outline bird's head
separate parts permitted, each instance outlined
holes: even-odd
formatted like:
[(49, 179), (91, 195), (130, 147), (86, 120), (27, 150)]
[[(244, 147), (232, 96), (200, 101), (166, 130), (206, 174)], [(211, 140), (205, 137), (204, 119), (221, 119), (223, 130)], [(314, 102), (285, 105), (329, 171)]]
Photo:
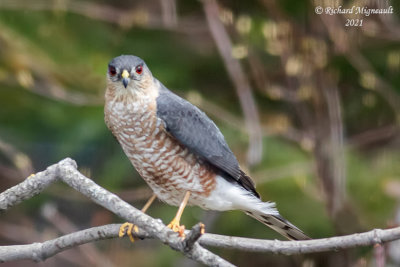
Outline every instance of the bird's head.
[(129, 55), (122, 55), (111, 60), (108, 65), (107, 79), (109, 84), (118, 91), (142, 91), (152, 85), (153, 79), (151, 72), (145, 63), (141, 58), (135, 56)]

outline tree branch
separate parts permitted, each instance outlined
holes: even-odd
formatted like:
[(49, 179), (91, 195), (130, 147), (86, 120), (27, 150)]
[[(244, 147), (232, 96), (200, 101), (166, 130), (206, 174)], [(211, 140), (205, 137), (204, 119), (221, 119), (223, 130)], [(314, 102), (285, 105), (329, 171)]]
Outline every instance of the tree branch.
[[(99, 186), (91, 180), (80, 173), (77, 169), (76, 162), (69, 158), (67, 158), (49, 167), (44, 171), (30, 177), (21, 183), (7, 190), (0, 195), (0, 211), (4, 211), (13, 206), (39, 193), (48, 186), (57, 180), (61, 180), (93, 201), (111, 211), (115, 214), (128, 221), (135, 223), (140, 229), (144, 231), (150, 236), (158, 239), (172, 248), (183, 253), (188, 257), (194, 260), (210, 266), (232, 266), (230, 263), (200, 246), (197, 242), (191, 249), (187, 249), (186, 245), (177, 234), (163, 224), (161, 220), (156, 220), (133, 207), (118, 197)], [(58, 247), (52, 244), (44, 249), (49, 252), (42, 254), (38, 253), (35, 249), (40, 249), (40, 245), (33, 247), (22, 246), (19, 253), (32, 253), (31, 259), (38, 260), (51, 256), (52, 251)], [(64, 249), (71, 247), (74, 243), (66, 245)]]
[(363, 246), (370, 246), (375, 244), (379, 244), (400, 239), (400, 227), (395, 228), (382, 230), (383, 229), (375, 229), (368, 232), (342, 236), (321, 239), (317, 239), (302, 241), (290, 241), (266, 240), (226, 236), (211, 234), (204, 234), (199, 241), (201, 245), (213, 246), (223, 248), (237, 249), (245, 251), (258, 252), (269, 252), (286, 255), (303, 254), (319, 252), (333, 251)]
[[(200, 237), (199, 241), (201, 245), (255, 252), (267, 252), (288, 255), (301, 254), (331, 251), (352, 248), (362, 246), (369, 246), (400, 239), (400, 227), (396, 228), (383, 230), (377, 229), (368, 232), (338, 237), (301, 241), (290, 241), (266, 240), (225, 236), (213, 234), (205, 234)], [(35, 243), (27, 245), (0, 246), (0, 262), (27, 259), (38, 261), (44, 260), (67, 249), (87, 243), (112, 238), (118, 238), (120, 224), (110, 224), (102, 226), (95, 227), (73, 233), (51, 240), (41, 243)], [(149, 238), (153, 238), (139, 227), (139, 232), (134, 235), (140, 239)], [(197, 224), (195, 228), (199, 228)]]
[[(154, 238), (159, 240), (192, 259), (207, 265), (218, 266), (232, 266), (231, 264), (201, 246), (209, 246), (255, 252), (269, 252), (288, 255), (332, 251), (363, 246), (369, 246), (400, 239), (400, 227), (385, 230), (377, 229), (368, 232), (344, 236), (303, 241), (290, 241), (266, 240), (208, 234), (201, 235), (203, 225), (199, 224), (193, 227), (193, 231), (186, 231), (187, 238), (183, 241), (159, 220), (154, 219), (131, 206), (115, 195), (105, 190), (83, 175), (76, 168), (76, 163), (72, 160), (67, 158), (26, 180), (0, 194), (0, 210), (3, 211), (37, 194), (53, 182), (60, 179), (92, 200), (123, 218), (138, 225), (140, 231), (135, 235), (139, 238)], [(0, 262), (27, 259), (41, 261), (67, 249), (91, 242), (118, 237), (120, 224), (110, 224), (80, 231), (65, 235), (58, 238), (40, 243), (36, 243), (25, 245), (0, 246)]]
[(48, 258), (67, 249), (98, 240), (108, 239), (118, 237), (118, 233), (120, 224), (111, 224), (98, 227), (95, 227), (81, 231), (76, 232), (51, 240), (40, 243), (36, 243), (24, 245), (0, 246), (0, 262), (29, 259), (36, 261), (43, 261)]

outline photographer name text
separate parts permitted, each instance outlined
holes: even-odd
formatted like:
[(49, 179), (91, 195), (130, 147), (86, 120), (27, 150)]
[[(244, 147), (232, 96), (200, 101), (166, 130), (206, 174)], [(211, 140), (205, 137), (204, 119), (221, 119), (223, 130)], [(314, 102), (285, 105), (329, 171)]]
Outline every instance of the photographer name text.
[(347, 14), (356, 14), (354, 15), (360, 14), (365, 16), (369, 16), (373, 14), (393, 14), (394, 10), (393, 11), (393, 6), (390, 6), (386, 8), (370, 8), (366, 6), (362, 7), (358, 6), (353, 6), (350, 8), (343, 8), (342, 6), (334, 7), (326, 7), (324, 8), (320, 6), (319, 6), (315, 8), (315, 12), (318, 14), (322, 14), (323, 13), (328, 15)]

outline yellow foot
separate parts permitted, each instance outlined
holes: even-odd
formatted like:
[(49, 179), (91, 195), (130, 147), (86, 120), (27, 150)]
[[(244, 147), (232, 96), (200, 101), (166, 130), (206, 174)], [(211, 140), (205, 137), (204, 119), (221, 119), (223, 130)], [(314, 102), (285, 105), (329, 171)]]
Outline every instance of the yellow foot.
[(28, 177), (27, 176), (27, 180), (29, 178), (31, 178), (35, 176), (35, 174), (32, 174)]
[(167, 226), (169, 228), (173, 230), (173, 231), (178, 233), (180, 237), (182, 237), (183, 240), (185, 237), (185, 232), (184, 234), (185, 228), (185, 226), (179, 224), (179, 221), (174, 218)]
[(126, 235), (129, 236), (130, 240), (132, 243), (135, 242), (135, 238), (132, 234), (134, 231), (134, 233), (138, 233), (138, 227), (135, 225), (131, 223), (125, 222), (125, 223), (121, 225), (119, 232), (119, 237), (122, 237)]

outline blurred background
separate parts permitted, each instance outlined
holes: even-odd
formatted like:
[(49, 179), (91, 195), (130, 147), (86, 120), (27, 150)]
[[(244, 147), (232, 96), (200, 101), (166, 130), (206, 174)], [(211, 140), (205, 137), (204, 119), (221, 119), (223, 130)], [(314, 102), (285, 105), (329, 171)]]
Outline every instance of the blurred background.
[[(103, 102), (107, 64), (113, 57), (123, 54), (134, 54), (145, 60), (155, 76), (171, 90), (200, 107), (217, 123), (242, 166), (252, 176), (263, 199), (275, 201), (282, 215), (315, 239), (396, 226), (400, 224), (400, 42), (400, 1), (316, 1), (242, 1), (214, 0), (194, 1), (160, 0), (141, 1), (69, 0), (0, 0), (0, 190), (4, 191), (34, 173), (66, 157), (76, 159), (82, 173), (140, 209), (151, 195), (150, 190), (134, 169), (105, 125), (103, 118)], [(23, 244), (48, 240), (80, 229), (123, 221), (60, 182), (36, 196), (0, 215), (0, 245)], [(66, 251), (41, 263), (26, 261), (8, 263), (3, 266), (192, 266), (196, 264), (157, 241), (147, 240), (130, 243), (128, 238), (96, 242)], [(210, 249), (238, 266), (400, 266), (400, 243), (393, 242), (382, 247), (364, 248), (302, 256), (288, 256), (217, 249)], [(182, 221), (189, 228), (199, 221), (205, 222), (207, 232), (229, 235), (269, 239), (282, 238), (263, 225), (238, 211), (219, 213), (206, 211), (193, 207), (185, 210)], [(344, 7), (393, 8), (393, 14), (371, 15), (317, 15), (314, 10), (318, 7)], [(147, 213), (168, 223), (177, 209), (156, 201)], [(345, 27), (347, 19), (362, 20), (362, 26)]]

